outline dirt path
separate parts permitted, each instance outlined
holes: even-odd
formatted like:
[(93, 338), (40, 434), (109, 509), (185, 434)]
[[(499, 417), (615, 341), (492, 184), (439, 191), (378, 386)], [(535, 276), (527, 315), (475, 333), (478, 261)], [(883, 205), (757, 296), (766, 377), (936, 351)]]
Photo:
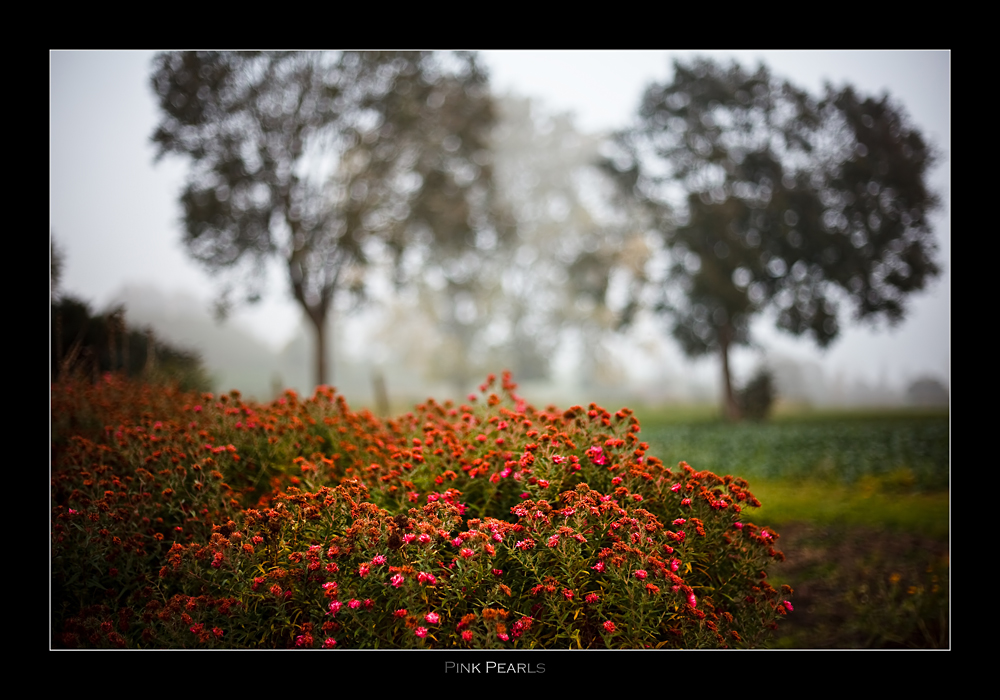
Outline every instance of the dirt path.
[(948, 648), (948, 542), (909, 533), (893, 532), (853, 526), (789, 523), (776, 528), (780, 534), (779, 547), (786, 555), (786, 561), (771, 568), (771, 585), (786, 583), (795, 590), (792, 600), (794, 611), (783, 623), (773, 646), (787, 648)]

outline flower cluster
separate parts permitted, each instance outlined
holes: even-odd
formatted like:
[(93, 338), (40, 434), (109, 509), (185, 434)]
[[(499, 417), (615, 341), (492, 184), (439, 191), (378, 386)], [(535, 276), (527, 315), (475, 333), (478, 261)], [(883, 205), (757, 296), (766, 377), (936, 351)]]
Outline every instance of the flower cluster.
[(78, 418), (53, 433), (53, 611), (59, 645), (70, 647), (484, 648), (577, 647), (742, 647), (759, 645), (792, 609), (789, 589), (778, 592), (766, 582), (767, 565), (783, 556), (775, 547), (779, 535), (744, 518), (758, 503), (742, 479), (698, 471), (684, 463), (668, 469), (639, 440), (640, 424), (628, 408), (611, 413), (598, 406), (536, 409), (514, 393), (516, 388), (508, 375), (487, 378), (476, 406), (428, 401), (389, 421), (351, 408), (329, 387), (305, 401), (291, 391), (270, 404), (247, 403), (236, 392), (216, 397), (113, 383), (94, 385), (67, 383), (53, 387), (53, 409)]

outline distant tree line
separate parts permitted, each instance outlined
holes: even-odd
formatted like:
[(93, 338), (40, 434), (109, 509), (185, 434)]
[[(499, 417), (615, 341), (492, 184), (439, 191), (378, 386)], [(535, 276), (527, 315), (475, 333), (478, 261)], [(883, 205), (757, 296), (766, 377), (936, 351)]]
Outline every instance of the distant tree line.
[(51, 366), (52, 380), (57, 381), (71, 375), (91, 377), (96, 380), (105, 372), (124, 372), (128, 377), (141, 378), (149, 382), (176, 384), (181, 390), (210, 391), (213, 384), (198, 353), (177, 347), (156, 337), (152, 330), (130, 327), (125, 323), (125, 306), (119, 306), (103, 314), (94, 314), (85, 301), (66, 296), (51, 302)]
[(87, 303), (72, 296), (59, 294), (59, 284), (65, 256), (54, 240), (50, 238), (50, 370), (53, 383), (71, 376), (89, 377), (96, 381), (105, 372), (122, 372), (131, 377), (140, 377), (150, 383), (170, 383), (183, 390), (208, 391), (212, 389), (212, 381), (198, 353), (177, 347), (156, 337), (151, 329), (129, 327), (125, 320), (125, 306), (120, 305), (102, 314), (94, 314)]

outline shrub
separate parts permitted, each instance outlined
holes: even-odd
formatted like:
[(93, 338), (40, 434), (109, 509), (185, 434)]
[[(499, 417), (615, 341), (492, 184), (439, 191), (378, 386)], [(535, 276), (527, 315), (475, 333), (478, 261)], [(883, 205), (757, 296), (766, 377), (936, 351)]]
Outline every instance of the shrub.
[(767, 419), (776, 396), (773, 377), (769, 370), (762, 367), (737, 395), (737, 402), (744, 418), (756, 421), (763, 421)]
[(367, 411), (353, 412), (331, 388), (321, 388), (307, 401), (290, 392), (271, 404), (244, 403), (236, 391), (228, 395), (158, 394), (108, 382), (93, 386), (54, 385), (52, 409), (85, 406), (107, 426), (101, 436), (67, 438), (53, 465), (53, 632), (57, 645), (86, 647), (377, 648), (682, 648), (759, 646), (791, 608), (788, 586), (780, 594), (766, 581), (769, 563), (784, 556), (773, 548), (779, 535), (744, 518), (759, 503), (742, 479), (698, 471), (683, 462), (671, 470), (647, 452), (638, 421), (627, 408), (611, 413), (598, 406), (537, 410), (514, 394), (516, 387), (506, 374), (495, 394), (492, 376), (464, 406), (429, 400), (397, 419), (380, 421)]

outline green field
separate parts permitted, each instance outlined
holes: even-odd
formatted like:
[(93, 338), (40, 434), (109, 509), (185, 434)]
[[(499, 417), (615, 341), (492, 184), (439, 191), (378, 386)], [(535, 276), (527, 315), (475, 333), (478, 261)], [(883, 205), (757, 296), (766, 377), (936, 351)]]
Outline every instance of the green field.
[(683, 460), (696, 469), (744, 477), (764, 506), (751, 516), (756, 522), (777, 527), (787, 561), (775, 569), (773, 578), (796, 589), (795, 610), (783, 625), (774, 646), (792, 648), (940, 648), (948, 646), (948, 595), (950, 500), (950, 422), (946, 412), (804, 412), (780, 414), (768, 423), (730, 425), (719, 420), (715, 409), (685, 408), (635, 410), (642, 424), (641, 438), (650, 443), (650, 452), (671, 465)]

